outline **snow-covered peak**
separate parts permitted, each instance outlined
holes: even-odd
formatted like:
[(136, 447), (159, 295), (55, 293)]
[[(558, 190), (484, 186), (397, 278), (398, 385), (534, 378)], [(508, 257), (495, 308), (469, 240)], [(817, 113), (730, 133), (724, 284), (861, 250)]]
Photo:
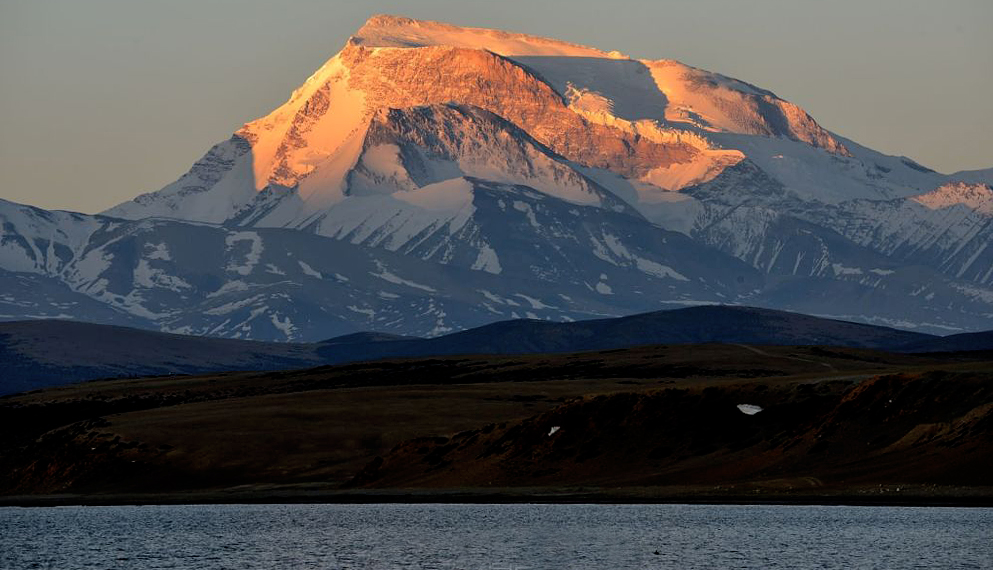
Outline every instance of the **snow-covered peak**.
[(108, 220), (73, 212), (45, 210), (0, 199), (0, 269), (31, 273), (57, 272), (61, 270), (67, 259), (82, 249), (91, 235), (105, 223), (113, 223)]
[[(349, 42), (270, 114), (246, 124), (232, 138), (215, 146), (180, 179), (156, 193), (143, 195), (106, 212), (124, 218), (164, 217), (212, 223), (299, 228), (319, 232), (355, 204), (389, 202), (401, 210), (464, 203), (461, 178), (528, 187), (566, 202), (641, 215), (668, 227), (691, 228), (700, 209), (692, 187), (713, 182), (731, 203), (755, 199), (768, 206), (784, 197), (833, 205), (852, 200), (885, 200), (918, 195), (952, 179), (900, 157), (887, 157), (828, 132), (799, 107), (749, 83), (668, 60), (636, 60), (617, 53), (534, 36), (384, 15), (372, 17)], [(763, 174), (759, 184), (750, 186), (731, 168), (746, 160)], [(408, 194), (430, 186), (430, 192)]]
[(943, 185), (930, 192), (911, 198), (916, 202), (923, 205), (932, 210), (943, 209), (962, 204), (970, 209), (984, 214), (993, 215), (993, 188), (985, 184), (970, 184), (962, 182), (956, 182)]
[(492, 29), (461, 27), (441, 22), (414, 19), (391, 15), (373, 15), (350, 40), (351, 44), (369, 47), (394, 47), (405, 48), (435, 46), (447, 46), (487, 50), (505, 56), (552, 56), (626, 58), (623, 54), (615, 52), (608, 53), (598, 49), (557, 40)]

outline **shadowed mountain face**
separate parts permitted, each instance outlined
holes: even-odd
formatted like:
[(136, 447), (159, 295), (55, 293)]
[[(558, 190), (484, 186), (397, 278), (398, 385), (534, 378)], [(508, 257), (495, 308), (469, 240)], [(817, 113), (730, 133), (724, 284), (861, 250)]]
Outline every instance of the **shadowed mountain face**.
[(184, 374), (231, 370), (270, 370), (311, 366), (321, 363), (309, 345), (230, 340), (160, 333), (130, 328), (68, 321), (41, 320), (0, 323), (0, 394), (5, 394), (101, 378), (130, 377)]
[(506, 354), (567, 352), (610, 349), (653, 344), (734, 343), (753, 345), (829, 345), (892, 350), (911, 343), (924, 343), (935, 337), (893, 329), (825, 319), (777, 311), (744, 307), (708, 306), (649, 313), (620, 318), (563, 323), (522, 320), (501, 322), (433, 339), (408, 340), (343, 347), (324, 345), (318, 352), (332, 361), (341, 358), (369, 359), (386, 357), (465, 354)]
[(936, 338), (929, 338), (912, 343), (900, 348), (905, 352), (927, 353), (932, 352), (944, 352), (993, 351), (993, 330), (975, 333), (965, 333)]
[(482, 353), (519, 352), (523, 346), (534, 352), (564, 352), (582, 350), (599, 350), (648, 344), (717, 343), (739, 343), (769, 345), (825, 345), (883, 349), (895, 348), (911, 341), (926, 339), (927, 335), (778, 311), (746, 307), (705, 306), (668, 311), (663, 311), (618, 318), (570, 323), (546, 323), (530, 321), (513, 321), (494, 324), (428, 341), (457, 350), (471, 348)]
[(199, 373), (238, 370), (277, 370), (387, 358), (466, 354), (526, 354), (602, 350), (654, 344), (731, 343), (751, 345), (821, 345), (892, 350), (911, 345), (916, 350), (927, 350), (930, 342), (941, 342), (940, 338), (893, 329), (749, 307), (707, 306), (649, 313), (620, 318), (563, 323), (532, 320), (506, 321), (430, 339), (375, 333), (355, 333), (315, 343), (271, 343), (158, 333), (121, 327), (53, 320), (0, 323), (0, 364), (3, 370), (0, 394), (100, 378)]
[(0, 319), (67, 318), (182, 333), (244, 339), (306, 342), (361, 331), (433, 337), (507, 319), (582, 320), (712, 303), (760, 306), (941, 334), (985, 330), (993, 308), (993, 179), (987, 170), (943, 176), (904, 157), (886, 156), (835, 135), (799, 107), (756, 85), (670, 60), (645, 60), (552, 39), (389, 16), (374, 16), (280, 106), (213, 147), (174, 183), (93, 216), (47, 211), (0, 201)]

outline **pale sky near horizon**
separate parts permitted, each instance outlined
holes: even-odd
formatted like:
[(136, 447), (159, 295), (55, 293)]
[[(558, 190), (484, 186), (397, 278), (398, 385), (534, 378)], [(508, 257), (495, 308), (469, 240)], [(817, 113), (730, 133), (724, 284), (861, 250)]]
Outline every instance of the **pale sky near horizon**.
[(142, 193), (156, 190), (183, 174), (211, 145), (224, 139), (244, 123), (271, 111), (341, 46), (372, 13), (388, 13), (547, 36), (650, 59), (670, 58), (756, 84), (803, 107), (825, 128), (884, 153), (907, 156), (941, 172), (993, 167), (993, 0), (610, 0), (504, 0), (500, 3), (465, 0), (289, 0), (282, 2), (255, 0), (0, 0), (0, 198), (37, 206), (94, 213)]

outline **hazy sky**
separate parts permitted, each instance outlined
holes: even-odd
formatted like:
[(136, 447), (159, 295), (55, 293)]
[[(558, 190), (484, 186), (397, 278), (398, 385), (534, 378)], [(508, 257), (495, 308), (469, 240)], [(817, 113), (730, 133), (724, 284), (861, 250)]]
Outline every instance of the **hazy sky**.
[(373, 13), (390, 13), (544, 35), (651, 59), (670, 58), (754, 83), (802, 106), (826, 128), (883, 152), (906, 155), (942, 172), (993, 167), (993, 0), (529, 0), (525, 1), (245, 0), (0, 0), (0, 197), (43, 207), (96, 212), (141, 193), (156, 190), (181, 175), (209, 148), (245, 123), (277, 107)]

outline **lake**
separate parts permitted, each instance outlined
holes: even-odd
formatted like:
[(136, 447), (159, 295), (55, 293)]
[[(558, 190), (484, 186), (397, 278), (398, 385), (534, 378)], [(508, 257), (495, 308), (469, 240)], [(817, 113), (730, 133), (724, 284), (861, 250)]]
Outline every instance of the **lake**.
[(480, 570), (658, 568), (819, 568), (993, 568), (993, 509), (814, 506), (609, 505), (335, 505), (251, 505), (0, 508), (0, 569), (274, 569), (469, 569)]

